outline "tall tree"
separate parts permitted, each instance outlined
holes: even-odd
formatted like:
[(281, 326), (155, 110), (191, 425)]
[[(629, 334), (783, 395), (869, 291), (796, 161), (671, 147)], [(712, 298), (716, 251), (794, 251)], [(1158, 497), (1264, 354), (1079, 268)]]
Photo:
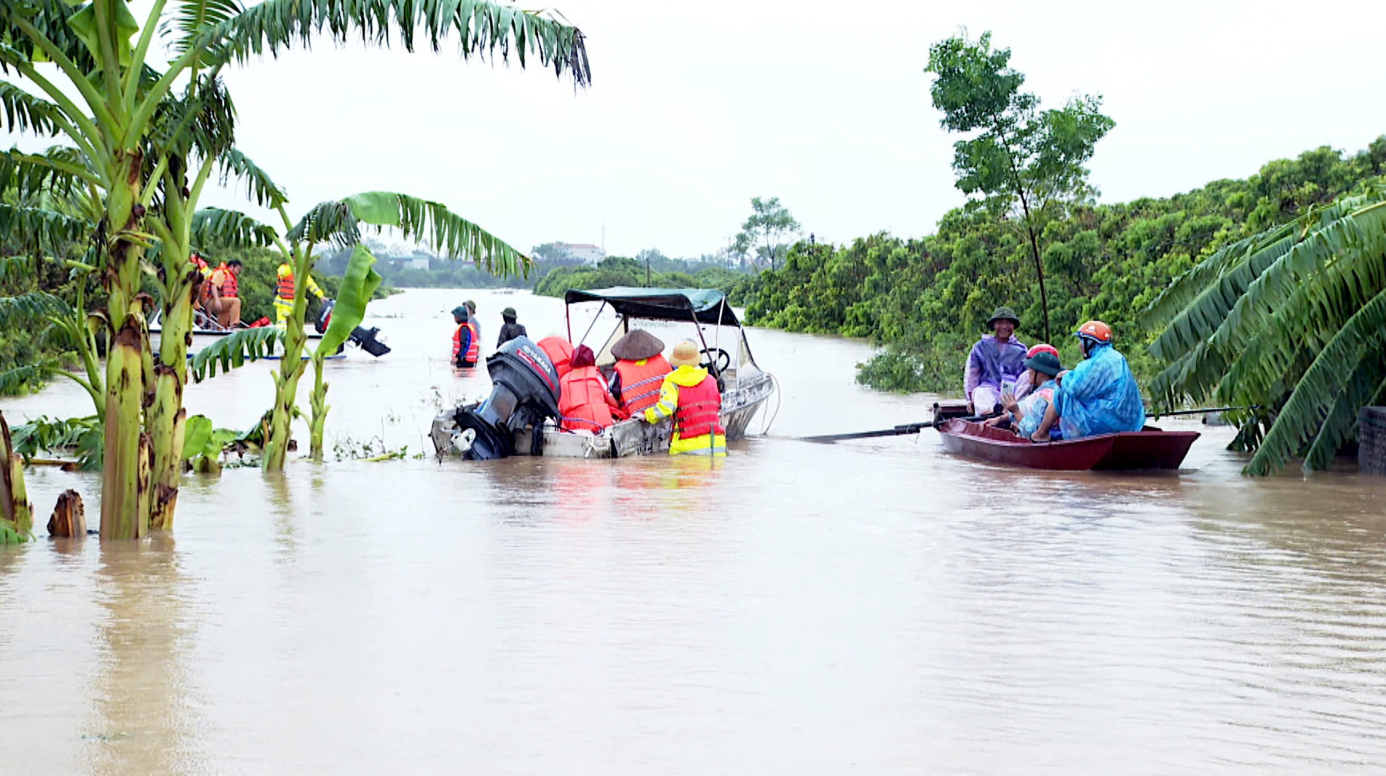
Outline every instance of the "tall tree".
[(800, 224), (780, 202), (778, 197), (766, 199), (755, 197), (751, 199), (752, 213), (743, 224), (734, 245), (743, 253), (754, 245), (760, 257), (767, 260), (772, 270), (776, 268), (776, 259), (783, 254), (787, 246), (786, 238), (799, 232)]
[(1095, 144), (1114, 126), (1114, 121), (1100, 112), (1101, 96), (1073, 96), (1062, 110), (1039, 110), (1040, 101), (1034, 94), (1020, 91), (1026, 77), (1009, 66), (1010, 49), (992, 49), (990, 32), (974, 42), (961, 35), (932, 44), (926, 72), (937, 76), (930, 90), (934, 107), (943, 113), (940, 125), (951, 132), (970, 133), (971, 138), (955, 142), (953, 167), (957, 176), (956, 186), (967, 195), (979, 195), (1000, 216), (1017, 215), (1029, 245), (1040, 292), (1045, 338), (1050, 341), (1049, 308), (1039, 236), (1050, 208), (1092, 195), (1084, 165), (1092, 156)]
[[(139, 538), (152, 527), (170, 529), (177, 499), (185, 412), (182, 403), (193, 298), (200, 276), (187, 261), (192, 216), (204, 184), (234, 140), (234, 110), (217, 77), (220, 68), (323, 38), (342, 43), (359, 36), (368, 44), (389, 45), (392, 38), (412, 52), (418, 34), (436, 52), (450, 34), (460, 38), (462, 57), (514, 52), (523, 68), (529, 56), (584, 85), (590, 76), (581, 32), (548, 16), (480, 0), (459, 5), (455, 0), (267, 0), (246, 10), (235, 0), (153, 0), (142, 24), (131, 12), (128, 0), (8, 0), (0, 3), (0, 72), (15, 72), (44, 99), (15, 83), (0, 81), (6, 129), (67, 140), (84, 157), (82, 165), (54, 156), (28, 162), (36, 174), (64, 177), (89, 190), (101, 204), (98, 263), (108, 300), (103, 314), (108, 342), (101, 533), (104, 538)], [(151, 350), (146, 319), (149, 306), (141, 288), (155, 245), (163, 330), (157, 363)], [(157, 29), (173, 32), (170, 60), (159, 69), (148, 62)]]

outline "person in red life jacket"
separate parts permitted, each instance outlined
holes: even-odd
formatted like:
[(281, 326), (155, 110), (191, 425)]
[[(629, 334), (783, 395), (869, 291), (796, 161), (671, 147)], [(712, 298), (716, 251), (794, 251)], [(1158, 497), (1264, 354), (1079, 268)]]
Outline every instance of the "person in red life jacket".
[(675, 368), (662, 382), (659, 399), (639, 417), (652, 424), (673, 417), (673, 432), (670, 444), (670, 455), (693, 455), (726, 456), (725, 432), (720, 422), (721, 399), (716, 380), (703, 368), (699, 366), (700, 352), (697, 344), (686, 340), (676, 345), (669, 361)]
[(218, 316), (221, 308), (219, 291), (215, 288), (211, 282), (212, 269), (199, 253), (193, 252), (190, 256), (189, 262), (198, 270), (200, 280), (196, 296), (194, 300), (194, 307), (202, 310), (214, 318)]
[(550, 335), (540, 340), (537, 344), (546, 354), (552, 362), (560, 379), (570, 371), (573, 348), (569, 341), (558, 335)]
[(618, 396), (622, 407), (633, 418), (658, 402), (660, 389), (666, 375), (671, 372), (671, 366), (662, 354), (664, 343), (644, 330), (637, 329), (625, 335), (612, 346), (611, 353), (616, 358), (613, 390)]
[(475, 326), (471, 321), (468, 309), (465, 305), (460, 305), (452, 311), (457, 327), (453, 335), (452, 360), (454, 367), (461, 368), (471, 368), (475, 366), (479, 357), (479, 334)]
[(559, 407), (562, 429), (570, 431), (583, 430), (596, 433), (611, 426), (616, 419), (625, 417), (618, 402), (613, 398), (607, 389), (605, 381), (595, 365), (595, 355), (589, 346), (579, 345), (573, 352), (570, 371), (561, 378)]
[(212, 286), (216, 289), (220, 299), (220, 310), (218, 314), (218, 323), (224, 328), (240, 327), (242, 302), (238, 295), (238, 277), (242, 269), (242, 262), (233, 258), (231, 261), (220, 265), (211, 275)]

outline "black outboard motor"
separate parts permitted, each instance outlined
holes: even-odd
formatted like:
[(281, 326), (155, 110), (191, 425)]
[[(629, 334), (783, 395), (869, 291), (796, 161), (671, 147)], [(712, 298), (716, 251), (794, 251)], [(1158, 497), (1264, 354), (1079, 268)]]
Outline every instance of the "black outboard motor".
[[(536, 441), (541, 439), (544, 419), (559, 417), (560, 384), (556, 369), (544, 351), (528, 337), (517, 337), (504, 344), (499, 351), (487, 358), (487, 367), (494, 385), (491, 395), (482, 403), (458, 408), (454, 419), (460, 436), (469, 442), (462, 456), (469, 460), (487, 460), (515, 455), (515, 432), (529, 429)], [(531, 453), (539, 454), (540, 444), (531, 443)]]
[[(379, 327), (373, 327), (369, 329), (358, 326), (351, 332), (348, 339), (373, 356), (380, 357), (390, 352), (391, 348), (382, 342), (378, 341)], [(319, 334), (324, 333), (328, 327), (332, 311), (335, 305), (335, 300), (324, 300), (315, 324), (315, 328)]]

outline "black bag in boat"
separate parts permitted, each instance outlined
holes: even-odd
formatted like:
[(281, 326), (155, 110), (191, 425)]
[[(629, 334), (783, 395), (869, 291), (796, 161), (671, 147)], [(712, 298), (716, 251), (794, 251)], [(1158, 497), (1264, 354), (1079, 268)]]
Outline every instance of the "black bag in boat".
[[(459, 433), (463, 438), (463, 457), (469, 460), (487, 460), (515, 455), (515, 434), (528, 431), (536, 441), (540, 439), (545, 418), (559, 418), (560, 384), (556, 369), (544, 351), (527, 337), (518, 337), (507, 342), (495, 353), (487, 358), (487, 368), (493, 383), (492, 394), (484, 402), (459, 408), (454, 418)], [(531, 454), (539, 454), (540, 444), (530, 443)]]
[[(382, 342), (378, 341), (379, 327), (374, 327), (367, 329), (358, 325), (347, 338), (373, 356), (380, 357), (391, 352), (391, 348)], [(325, 333), (329, 325), (332, 311), (335, 305), (335, 300), (329, 299), (324, 301), (322, 305), (314, 325), (316, 330), (319, 334)]]

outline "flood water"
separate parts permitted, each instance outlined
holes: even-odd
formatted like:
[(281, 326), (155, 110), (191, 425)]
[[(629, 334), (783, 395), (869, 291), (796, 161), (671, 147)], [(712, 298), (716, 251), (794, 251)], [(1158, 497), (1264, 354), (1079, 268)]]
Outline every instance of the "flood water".
[[(396, 352), (376, 361), (360, 353), (330, 365), (328, 448), (367, 441), (429, 456), (390, 461), (293, 462), (283, 478), (248, 468), (184, 480), (174, 536), (137, 545), (50, 541), (0, 549), (0, 722), (4, 774), (143, 773), (813, 774), (864, 773), (1365, 773), (1386, 771), (1386, 481), (1346, 472), (1245, 480), (1223, 430), (1167, 421), (1163, 426), (1205, 430), (1177, 476), (1041, 473), (995, 468), (942, 454), (932, 433), (820, 447), (790, 438), (927, 419), (930, 398), (879, 395), (854, 386), (852, 365), (870, 354), (861, 342), (752, 330), (755, 357), (782, 382), (783, 406), (768, 437), (736, 443), (723, 464), (656, 457), (617, 461), (522, 459), (482, 463), (434, 460), (425, 433), (437, 406), (490, 391), (484, 373), (457, 377), (447, 367), (452, 307), (471, 296), (479, 302), (486, 350), (494, 346), (501, 307), (513, 304), (534, 337), (563, 330), (562, 303), (521, 293), (410, 291), (371, 306)], [(188, 406), (226, 426), (247, 427), (271, 404), (268, 362), (189, 388)], [(2, 401), (7, 419), (90, 412), (79, 388), (60, 384), (37, 396)], [(38, 468), (27, 475), (41, 524), (62, 488), (78, 487), (99, 523), (94, 477)]]

